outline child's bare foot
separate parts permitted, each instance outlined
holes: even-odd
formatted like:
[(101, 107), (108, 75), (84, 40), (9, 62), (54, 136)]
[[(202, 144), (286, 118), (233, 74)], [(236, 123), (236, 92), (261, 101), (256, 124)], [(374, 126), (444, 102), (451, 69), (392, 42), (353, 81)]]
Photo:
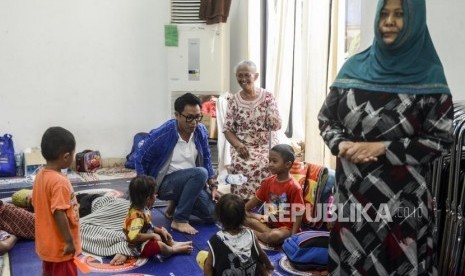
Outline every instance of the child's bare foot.
[(172, 221), (171, 226), (171, 228), (180, 232), (190, 234), (192, 235), (197, 233), (199, 232), (188, 223), (179, 223), (175, 221)]
[(168, 237), (168, 238), (165, 242), (168, 246), (172, 246), (176, 243), (175, 242), (172, 238), (173, 237)]
[(164, 213), (164, 216), (168, 219), (172, 219), (173, 217), (174, 212), (176, 205), (175, 207), (174, 201), (169, 201), (169, 203)]
[(111, 265), (121, 265), (125, 263), (128, 257), (124, 255), (117, 253), (119, 254), (116, 254), (110, 262)]
[(188, 241), (182, 242), (174, 241), (172, 245), (172, 246), (187, 245), (191, 245), (192, 247), (192, 241)]
[(173, 250), (173, 254), (177, 254), (181, 253), (188, 254), (192, 253), (193, 249), (192, 243), (190, 242), (189, 244), (181, 243), (176, 244), (172, 246)]

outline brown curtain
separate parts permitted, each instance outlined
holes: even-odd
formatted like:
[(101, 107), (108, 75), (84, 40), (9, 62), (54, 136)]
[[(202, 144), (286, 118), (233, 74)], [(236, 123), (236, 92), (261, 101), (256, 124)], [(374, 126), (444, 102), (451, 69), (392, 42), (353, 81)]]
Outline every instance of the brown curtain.
[(226, 23), (230, 8), (231, 0), (201, 0), (200, 4), (199, 13), (199, 19), (206, 20), (206, 24)]

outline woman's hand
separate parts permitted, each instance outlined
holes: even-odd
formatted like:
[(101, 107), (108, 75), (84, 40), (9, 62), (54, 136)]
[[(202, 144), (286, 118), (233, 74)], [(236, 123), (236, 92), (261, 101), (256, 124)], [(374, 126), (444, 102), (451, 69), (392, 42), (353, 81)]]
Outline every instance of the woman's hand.
[(338, 144), (339, 152), (338, 157), (341, 158), (345, 158), (346, 156), (347, 151), (353, 146), (354, 142), (348, 141), (343, 141)]
[(224, 132), (225, 137), (230, 144), (236, 151), (238, 153), (239, 157), (245, 159), (246, 161), (249, 157), (249, 152), (245, 144), (238, 138), (234, 132), (227, 130)]
[(269, 114), (266, 120), (266, 124), (269, 130), (279, 130), (281, 127), (281, 120), (279, 116), (273, 114)]
[(239, 143), (234, 147), (238, 153), (239, 157), (246, 160), (249, 158), (249, 152), (246, 146), (242, 143)]
[(356, 142), (344, 141), (339, 144), (339, 157), (347, 159), (353, 163), (358, 164), (372, 162), (377, 161), (379, 156), (385, 154), (385, 147), (383, 142)]

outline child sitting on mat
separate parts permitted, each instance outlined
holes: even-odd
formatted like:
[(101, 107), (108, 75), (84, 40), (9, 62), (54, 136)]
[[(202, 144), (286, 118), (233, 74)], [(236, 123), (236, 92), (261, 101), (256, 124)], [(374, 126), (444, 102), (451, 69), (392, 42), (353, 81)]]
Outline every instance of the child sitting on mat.
[[(260, 187), (255, 194), (246, 204), (247, 217), (245, 225), (253, 229), (259, 240), (270, 246), (280, 246), (286, 238), (299, 231), (304, 211), (304, 205), (303, 194), (301, 186), (290, 174), (290, 169), (295, 159), (295, 155), (291, 146), (284, 144), (275, 145), (270, 151), (269, 156), (269, 170), (273, 175), (263, 180)], [(254, 208), (264, 204), (264, 208), (265, 214), (257, 214), (250, 211)]]
[(173, 241), (172, 237), (164, 227), (154, 227), (151, 220), (151, 208), (156, 198), (156, 183), (153, 177), (140, 175), (132, 179), (129, 185), (130, 207), (126, 217), (123, 229), (130, 247), (133, 248), (135, 255), (139, 255), (144, 258), (150, 258), (156, 255), (161, 254), (166, 257), (179, 253), (185, 253), (189, 254), (193, 251), (192, 242), (177, 242)]
[[(213, 235), (208, 242), (209, 250), (205, 261), (206, 251), (200, 251), (197, 257), (199, 264), (204, 270), (204, 275), (270, 275), (274, 268), (267, 256), (261, 248), (253, 232), (242, 225), (246, 217), (244, 202), (240, 197), (234, 194), (226, 194), (219, 199), (215, 209), (216, 216), (222, 226), (222, 230)], [(199, 260), (204, 258), (204, 262)]]

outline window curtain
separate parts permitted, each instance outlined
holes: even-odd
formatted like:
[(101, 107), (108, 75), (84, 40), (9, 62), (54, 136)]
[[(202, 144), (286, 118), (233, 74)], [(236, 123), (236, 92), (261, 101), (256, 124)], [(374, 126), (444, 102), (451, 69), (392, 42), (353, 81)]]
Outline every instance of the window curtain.
[(298, 122), (292, 111), (295, 104), (295, 98), (298, 97), (294, 92), (296, 91), (295, 82), (297, 70), (295, 70), (296, 50), (299, 50), (298, 44), (300, 44), (300, 27), (296, 26), (298, 3), (302, 0), (267, 0), (267, 17), (268, 17), (266, 29), (267, 34), (266, 51), (266, 82), (265, 87), (269, 90), (274, 93), (282, 119), (282, 131), (286, 131), (287, 135), (297, 139), (302, 139), (304, 134), (294, 130), (302, 128), (294, 123)]
[(227, 102), (229, 97), (232, 96), (228, 91), (219, 96), (216, 107), (217, 116), (218, 138), (217, 144), (218, 150), (218, 175), (228, 173), (228, 168), (231, 163), (231, 159), (230, 144), (226, 139), (223, 133), (224, 129), (224, 123), (226, 119), (226, 114), (228, 106)]
[(320, 0), (316, 1), (300, 0), (267, 0), (268, 12), (266, 62), (267, 73), (266, 78), (266, 87), (273, 92), (277, 100), (280, 112), (283, 119), (283, 129), (292, 134), (292, 142), (305, 141), (305, 160), (312, 163), (323, 164), (330, 167), (334, 167), (335, 159), (325, 145), (319, 133), (317, 114), (327, 95), (329, 86), (334, 79), (340, 66), (343, 62), (344, 34), (345, 0)]
[(343, 56), (344, 42), (344, 28), (345, 28), (343, 16), (340, 12), (344, 10), (340, 6), (346, 0), (321, 0), (317, 1), (308, 1), (304, 10), (307, 16), (304, 16), (306, 29), (304, 33), (308, 51), (306, 57), (306, 69), (305, 89), (307, 93), (306, 103), (307, 109), (305, 113), (306, 117), (305, 140), (306, 149), (305, 154), (305, 159), (312, 163), (323, 164), (332, 168), (335, 168), (335, 158), (330, 152), (324, 143), (320, 135), (317, 117), (320, 109), (329, 91), (329, 86), (333, 81), (342, 62), (341, 57)]
[(206, 24), (226, 23), (229, 13), (231, 4), (231, 0), (201, 0), (199, 10), (199, 19), (206, 20)]

